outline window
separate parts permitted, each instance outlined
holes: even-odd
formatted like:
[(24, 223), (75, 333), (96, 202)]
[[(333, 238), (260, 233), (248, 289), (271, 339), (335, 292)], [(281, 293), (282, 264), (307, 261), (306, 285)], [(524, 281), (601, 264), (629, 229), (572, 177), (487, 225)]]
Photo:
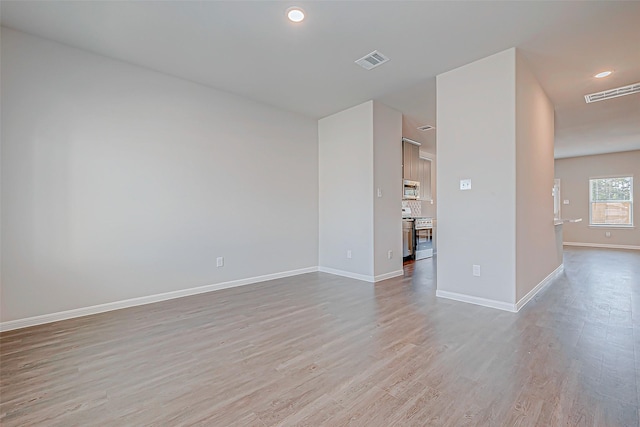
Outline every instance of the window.
[(633, 178), (629, 176), (623, 177), (594, 178), (589, 180), (590, 188), (590, 225), (601, 226), (633, 226)]

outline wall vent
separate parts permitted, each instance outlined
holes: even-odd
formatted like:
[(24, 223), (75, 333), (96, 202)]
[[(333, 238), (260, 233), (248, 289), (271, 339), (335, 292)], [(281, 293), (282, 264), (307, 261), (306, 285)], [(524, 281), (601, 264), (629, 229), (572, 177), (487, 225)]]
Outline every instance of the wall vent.
[(640, 82), (634, 84), (605, 91), (591, 94), (585, 95), (585, 99), (586, 103), (590, 103), (622, 96), (636, 93), (640, 93)]
[(361, 58), (354, 62), (367, 70), (370, 70), (390, 60), (383, 54), (376, 50)]
[(435, 127), (430, 125), (425, 125), (417, 128), (418, 130), (422, 131), (426, 131), (435, 129)]

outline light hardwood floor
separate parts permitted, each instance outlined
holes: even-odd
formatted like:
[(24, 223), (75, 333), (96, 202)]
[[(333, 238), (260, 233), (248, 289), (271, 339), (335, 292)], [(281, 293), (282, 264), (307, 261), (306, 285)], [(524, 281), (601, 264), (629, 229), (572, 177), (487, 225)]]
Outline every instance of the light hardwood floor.
[(315, 273), (3, 333), (0, 337), (0, 424), (4, 426), (175, 426), (180, 425), (239, 426), (303, 425), (314, 426), (471, 425), (488, 426), (635, 426), (639, 425), (640, 321), (640, 251), (572, 249), (565, 251), (565, 273), (516, 314), (435, 298), (435, 263), (428, 258), (406, 268), (411, 275), (375, 284)]

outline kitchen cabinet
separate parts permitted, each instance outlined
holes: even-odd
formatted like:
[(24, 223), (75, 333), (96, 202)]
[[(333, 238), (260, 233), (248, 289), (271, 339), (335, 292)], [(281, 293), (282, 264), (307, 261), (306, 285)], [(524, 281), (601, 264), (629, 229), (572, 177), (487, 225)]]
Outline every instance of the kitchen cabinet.
[(432, 200), (431, 185), (432, 161), (428, 159), (423, 158), (419, 158), (419, 177), (418, 181), (420, 182), (420, 199), (428, 201)]
[(411, 175), (410, 171), (411, 165), (411, 144), (407, 143), (408, 142), (403, 142), (403, 179), (408, 180), (410, 180), (410, 175)]
[(403, 179), (407, 180), (416, 181), (420, 181), (420, 169), (419, 146), (413, 144), (405, 141), (403, 144)]
[(431, 159), (420, 158), (420, 147), (407, 141), (403, 141), (403, 179), (407, 180), (420, 182), (420, 200), (432, 201), (431, 183), (432, 163)]

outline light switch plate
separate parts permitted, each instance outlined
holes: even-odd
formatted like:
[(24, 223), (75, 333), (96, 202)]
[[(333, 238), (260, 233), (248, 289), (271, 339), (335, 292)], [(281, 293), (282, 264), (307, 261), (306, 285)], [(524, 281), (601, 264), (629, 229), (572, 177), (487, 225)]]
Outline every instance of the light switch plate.
[(471, 188), (471, 179), (464, 179), (460, 180), (460, 190), (470, 190)]
[(570, 200), (566, 199), (564, 201), (563, 199), (563, 204), (565, 205), (569, 205), (569, 201)]

